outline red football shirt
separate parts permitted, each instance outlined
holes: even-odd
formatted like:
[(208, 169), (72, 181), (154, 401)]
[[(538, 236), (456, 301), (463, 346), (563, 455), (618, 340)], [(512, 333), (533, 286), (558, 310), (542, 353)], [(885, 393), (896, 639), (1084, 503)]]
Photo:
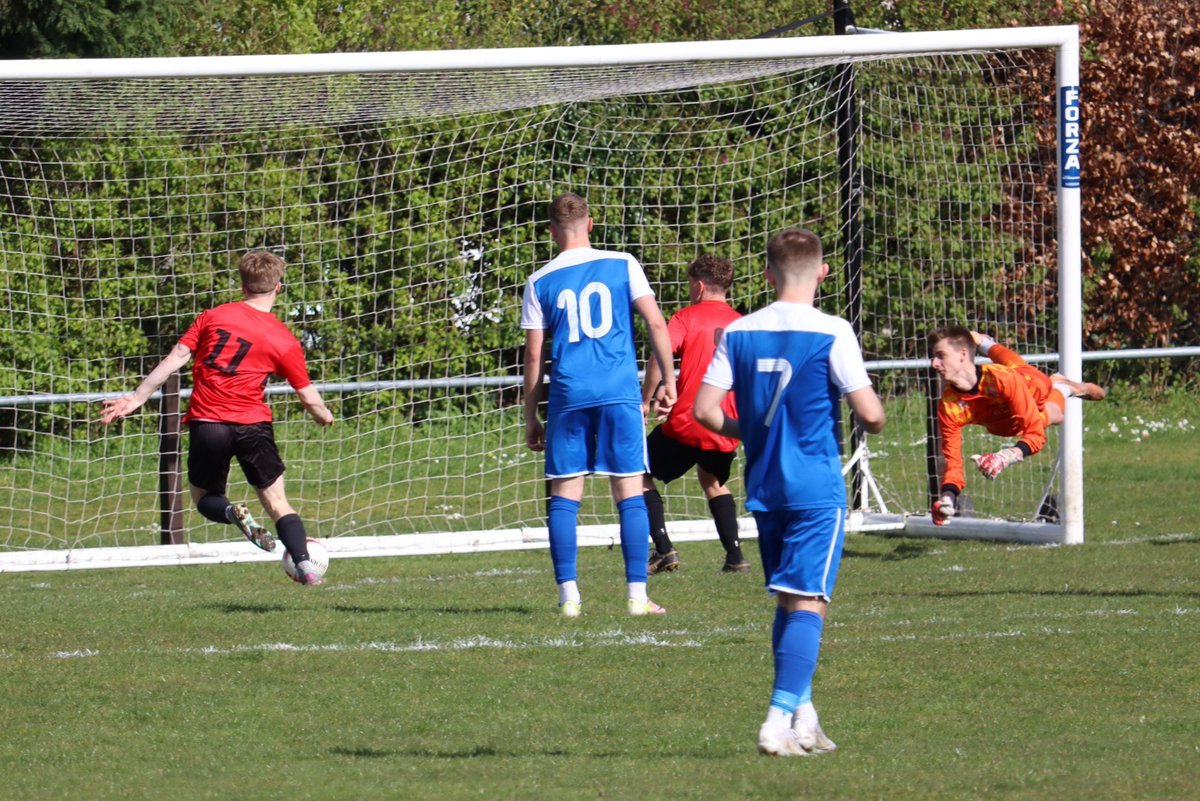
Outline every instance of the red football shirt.
[[(738, 440), (718, 435), (697, 423), (692, 415), (695, 396), (711, 361), (719, 339), (727, 325), (742, 316), (724, 301), (706, 300), (686, 307), (672, 316), (668, 325), (673, 353), (679, 361), (677, 380), (677, 402), (663, 425), (664, 433), (676, 440), (701, 449), (728, 452), (738, 449)], [(725, 397), (721, 408), (728, 417), (737, 418), (733, 392)]]
[(311, 385), (302, 348), (290, 330), (271, 313), (258, 310), (243, 302), (233, 302), (218, 306), (200, 314), (178, 342), (193, 352), (193, 393), (183, 421), (199, 420), (246, 424), (272, 421), (272, 413), (264, 398), (264, 389), (271, 374), (281, 375), (296, 391)]

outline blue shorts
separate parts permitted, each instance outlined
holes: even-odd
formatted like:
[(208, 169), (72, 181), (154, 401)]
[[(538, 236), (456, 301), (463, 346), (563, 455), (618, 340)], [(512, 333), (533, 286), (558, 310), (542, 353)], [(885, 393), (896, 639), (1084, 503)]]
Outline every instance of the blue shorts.
[(773, 594), (780, 592), (801, 596), (820, 597), (830, 602), (838, 572), (844, 543), (846, 508), (840, 507), (805, 510), (789, 510), (770, 512), (754, 511), (754, 517), (757, 525), (759, 546), (767, 590)]
[(617, 476), (640, 476), (647, 471), (644, 422), (639, 402), (547, 413), (545, 464), (547, 478), (565, 478), (590, 474)]

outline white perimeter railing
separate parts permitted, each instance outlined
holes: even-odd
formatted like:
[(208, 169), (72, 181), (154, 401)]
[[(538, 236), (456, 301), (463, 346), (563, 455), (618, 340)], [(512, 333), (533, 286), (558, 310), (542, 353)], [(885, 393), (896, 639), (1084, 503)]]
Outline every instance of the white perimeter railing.
[[(280, 556), (245, 548), (242, 542), (226, 542), (127, 547), (97, 547), (51, 550), (0, 552), (0, 572), (14, 572), (119, 567), (273, 561)], [(371, 537), (342, 537), (326, 540), (327, 549), (338, 558), (417, 555), (545, 548), (548, 540), (544, 526), (506, 530)], [(451, 386), (517, 386), (522, 380), (520, 376), (502, 377), (320, 384), (322, 393), (446, 387)], [(869, 515), (855, 524), (856, 531), (902, 531), (916, 535), (948, 536), (944, 527), (935, 531), (927, 518), (892, 515)], [(1200, 358), (1200, 346), (1083, 352), (1084, 362), (1170, 358)], [(93, 403), (125, 393), (81, 393), (57, 395), (32, 395), (0, 397), (0, 408), (60, 403)], [(1005, 529), (1003, 538), (1030, 543), (1061, 542), (1060, 527), (1031, 524), (1024, 527), (997, 520)], [(668, 525), (673, 541), (692, 541), (712, 539), (710, 521), (680, 521)], [(580, 527), (579, 546), (613, 546), (620, 534), (616, 524)], [(928, 369), (927, 359), (868, 361), (868, 371)], [(753, 519), (739, 520), (744, 539), (757, 536)], [(1031, 364), (1058, 361), (1058, 354), (1026, 355)], [(285, 394), (293, 391), (287, 385), (268, 387), (268, 394)], [(986, 525), (964, 538), (991, 538)], [(190, 390), (182, 390), (180, 395), (190, 395)]]

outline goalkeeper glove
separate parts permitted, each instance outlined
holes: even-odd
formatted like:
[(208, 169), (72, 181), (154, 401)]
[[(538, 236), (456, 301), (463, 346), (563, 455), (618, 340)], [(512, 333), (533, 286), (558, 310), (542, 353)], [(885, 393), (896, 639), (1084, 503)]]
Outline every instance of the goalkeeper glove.
[(979, 455), (973, 455), (971, 458), (985, 478), (994, 479), (1005, 469), (1015, 463), (1023, 461), (1024, 455), (1020, 448), (1013, 447), (1004, 449), (994, 453)]
[(944, 493), (939, 499), (934, 502), (931, 511), (931, 516), (934, 524), (939, 526), (946, 525), (950, 518), (956, 515), (955, 500), (954, 496), (949, 493)]

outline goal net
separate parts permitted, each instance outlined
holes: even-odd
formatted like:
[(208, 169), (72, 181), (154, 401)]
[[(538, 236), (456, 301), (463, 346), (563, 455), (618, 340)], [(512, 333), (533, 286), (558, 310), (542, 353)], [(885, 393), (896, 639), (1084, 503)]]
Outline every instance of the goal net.
[[(554, 254), (544, 220), (548, 200), (565, 190), (580, 192), (592, 205), (597, 246), (630, 251), (642, 261), (666, 315), (687, 304), (686, 264), (704, 251), (730, 258), (736, 267), (731, 303), (747, 312), (771, 299), (762, 275), (765, 241), (784, 226), (803, 225), (821, 234), (833, 270), (818, 305), (857, 321), (874, 380), (888, 406), (889, 428), (848, 471), (865, 500), (859, 527), (902, 529), (928, 513), (929, 370), (924, 337), (935, 326), (957, 321), (987, 331), (1050, 371), (1069, 370), (1059, 330), (1078, 327), (1077, 313), (1064, 324), (1056, 179), (1056, 55), (1069, 28), (1000, 32), (971, 46), (960, 32), (736, 42), (432, 53), (0, 63), (0, 288), (8, 308), (0, 332), (0, 568), (156, 561), (142, 547), (184, 541), (161, 559), (266, 559), (190, 508), (177, 409), (186, 406), (190, 379), (111, 428), (96, 426), (99, 400), (130, 392), (204, 309), (239, 297), (236, 260), (247, 248), (269, 247), (289, 263), (276, 312), (305, 346), (310, 373), (338, 418), (332, 429), (313, 427), (285, 383), (268, 385), (290, 498), (315, 534), (346, 554), (545, 545), (542, 458), (522, 445), (520, 304), (524, 279)], [(953, 535), (971, 536), (996, 521), (1032, 525), (1047, 494), (1061, 494), (1055, 436), (1044, 453), (991, 482), (971, 479), (968, 491), (980, 528), (956, 519)], [(707, 509), (693, 479), (685, 477), (664, 491), (673, 534), (711, 537)], [(581, 510), (582, 538), (616, 539), (615, 516), (605, 482), (596, 481)], [(235, 465), (230, 498), (254, 500)], [(994, 440), (967, 440), (968, 452), (995, 450)]]

